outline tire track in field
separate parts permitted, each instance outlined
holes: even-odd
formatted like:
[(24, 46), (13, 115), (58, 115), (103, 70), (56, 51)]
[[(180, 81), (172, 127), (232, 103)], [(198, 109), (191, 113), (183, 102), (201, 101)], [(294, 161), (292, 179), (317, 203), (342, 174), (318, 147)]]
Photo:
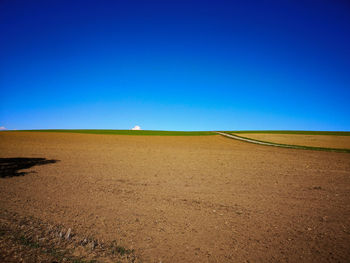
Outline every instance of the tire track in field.
[(350, 153), (350, 149), (344, 149), (328, 148), (320, 147), (304, 146), (294, 145), (282, 144), (270, 142), (261, 141), (243, 137), (235, 135), (222, 132), (216, 132), (216, 133), (226, 137), (238, 140), (247, 142), (252, 143), (269, 146), (274, 146), (279, 147), (296, 149), (313, 150), (327, 151), (336, 152), (343, 152)]

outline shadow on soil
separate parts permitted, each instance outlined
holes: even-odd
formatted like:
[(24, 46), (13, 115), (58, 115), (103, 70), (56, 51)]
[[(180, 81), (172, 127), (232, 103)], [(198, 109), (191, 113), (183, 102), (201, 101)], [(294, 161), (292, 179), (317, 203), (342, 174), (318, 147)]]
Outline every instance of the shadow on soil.
[(0, 158), (0, 178), (19, 176), (23, 176), (29, 172), (19, 172), (19, 170), (26, 169), (30, 168), (36, 165), (43, 165), (48, 164), (55, 163), (59, 160), (49, 160), (45, 158)]

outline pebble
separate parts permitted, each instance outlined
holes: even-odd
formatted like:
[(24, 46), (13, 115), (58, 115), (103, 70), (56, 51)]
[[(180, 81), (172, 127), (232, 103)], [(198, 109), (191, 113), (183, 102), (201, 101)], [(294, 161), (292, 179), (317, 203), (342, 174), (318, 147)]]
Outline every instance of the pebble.
[(69, 228), (65, 236), (66, 241), (67, 240), (70, 239), (71, 233), (71, 228)]
[(82, 241), (82, 245), (85, 246), (88, 242), (86, 238)]
[(94, 241), (92, 241), (91, 244), (91, 249), (94, 249), (96, 245)]

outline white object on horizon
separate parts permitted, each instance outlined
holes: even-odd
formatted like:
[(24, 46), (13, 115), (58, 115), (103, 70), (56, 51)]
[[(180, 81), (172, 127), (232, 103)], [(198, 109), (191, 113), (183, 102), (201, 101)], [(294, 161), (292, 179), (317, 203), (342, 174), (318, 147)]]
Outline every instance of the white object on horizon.
[(1, 125), (0, 130), (6, 130), (8, 129), (3, 126), (2, 127)]
[(131, 129), (134, 130), (141, 130), (140, 126), (136, 125)]

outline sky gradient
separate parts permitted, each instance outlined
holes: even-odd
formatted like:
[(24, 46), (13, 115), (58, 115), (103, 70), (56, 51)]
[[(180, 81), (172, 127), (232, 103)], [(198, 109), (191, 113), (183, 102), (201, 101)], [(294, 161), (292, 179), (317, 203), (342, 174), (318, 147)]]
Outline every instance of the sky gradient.
[(0, 4), (0, 125), (9, 129), (129, 129), (138, 124), (142, 129), (163, 130), (336, 130), (350, 131), (350, 3), (346, 1), (188, 1), (82, 1), (68, 0), (33, 1), (2, 0)]

